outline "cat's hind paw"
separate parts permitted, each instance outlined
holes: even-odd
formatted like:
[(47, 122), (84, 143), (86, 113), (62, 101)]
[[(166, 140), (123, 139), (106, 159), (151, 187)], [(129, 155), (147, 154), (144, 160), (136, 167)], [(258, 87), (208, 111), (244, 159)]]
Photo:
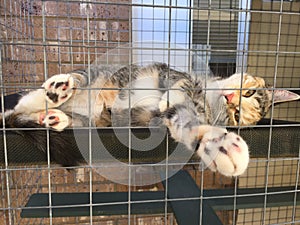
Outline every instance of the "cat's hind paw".
[(72, 96), (73, 92), (74, 85), (74, 81), (73, 77), (69, 74), (58, 74), (60, 75), (55, 75), (49, 78), (43, 85), (44, 88), (46, 92), (46, 99), (51, 105), (51, 107), (57, 107), (64, 103), (65, 102)]
[(39, 115), (39, 122), (40, 124), (45, 126), (46, 127), (52, 128), (57, 131), (61, 131), (65, 129), (65, 128), (69, 126), (70, 122), (69, 118), (66, 114), (59, 110), (55, 109), (50, 109), (52, 110), (48, 110), (48, 112), (41, 112)]
[(228, 133), (226, 129), (215, 127), (211, 127), (211, 129), (203, 135), (200, 145), (196, 153), (201, 157), (202, 162), (207, 166), (213, 171), (217, 171), (226, 176), (238, 176), (244, 173), (247, 168), (249, 161), (249, 154), (248, 147), (245, 141), (241, 137), (236, 134), (232, 132)]

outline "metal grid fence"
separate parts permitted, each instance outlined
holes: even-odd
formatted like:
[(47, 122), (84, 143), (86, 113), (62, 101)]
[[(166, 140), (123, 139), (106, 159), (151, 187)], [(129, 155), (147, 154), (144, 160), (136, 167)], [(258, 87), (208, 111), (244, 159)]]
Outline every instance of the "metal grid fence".
[[(182, 56), (186, 58), (178, 67), (188, 70), (197, 70), (197, 60), (187, 57), (192, 52), (206, 62), (215, 74), (225, 77), (235, 72), (245, 69), (249, 72), (263, 77), (276, 88), (285, 88), (300, 92), (299, 41), (300, 3), (292, 1), (239, 0), (217, 1), (125, 0), (95, 1), (66, 1), (0, 0), (1, 47), (1, 94), (5, 96), (30, 90), (39, 87), (48, 76), (90, 66), (90, 62), (97, 60), (118, 61), (124, 46), (131, 52), (134, 48), (127, 43), (154, 41), (165, 43), (160, 46), (161, 59), (171, 63), (170, 55)], [(174, 214), (166, 209), (163, 214), (145, 215), (131, 215), (130, 210), (123, 216), (93, 216), (34, 218), (22, 218), (20, 214), (31, 195), (36, 193), (117, 192), (128, 192), (129, 197), (132, 191), (158, 191), (164, 189), (162, 183), (141, 187), (130, 187), (107, 180), (88, 167), (81, 168), (80, 172), (70, 172), (57, 166), (12, 164), (8, 160), (0, 167), (0, 220), (4, 225), (25, 224), (177, 224)], [(238, 209), (234, 206), (232, 211), (219, 211), (218, 215), (224, 224), (296, 224), (300, 221), (297, 203), (299, 176), (299, 154), (285, 155), (275, 158), (269, 157), (272, 150), (270, 145), (266, 150), (269, 154), (265, 157), (252, 157), (248, 171), (238, 179), (230, 179), (208, 171), (202, 172), (192, 166), (185, 167), (201, 189), (231, 188), (235, 190), (234, 198), (238, 199), (237, 188), (264, 188), (265, 204), (260, 208)], [(267, 188), (289, 186), (294, 186), (295, 202), (290, 206), (267, 207), (269, 193)], [(299, 101), (277, 105), (268, 117), (285, 121), (300, 122)], [(126, 54), (125, 61), (148, 61), (160, 56), (149, 44), (141, 44), (135, 54)], [(270, 126), (270, 136), (272, 139), (272, 127)], [(291, 126), (285, 123), (280, 127)], [(174, 51), (174, 46), (181, 46)]]

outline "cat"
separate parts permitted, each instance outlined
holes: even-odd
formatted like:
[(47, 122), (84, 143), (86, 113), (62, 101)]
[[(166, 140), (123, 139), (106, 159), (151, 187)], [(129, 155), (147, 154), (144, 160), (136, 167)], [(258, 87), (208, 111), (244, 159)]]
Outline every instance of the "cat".
[[(232, 132), (228, 132), (224, 126), (245, 126), (255, 124), (266, 115), (273, 103), (297, 100), (300, 96), (292, 92), (280, 89), (273, 90), (265, 84), (264, 78), (243, 74), (235, 74), (225, 79), (201, 76), (176, 70), (163, 63), (155, 63), (147, 66), (129, 65), (94, 65), (89, 69), (76, 70), (69, 73), (51, 76), (39, 89), (30, 92), (21, 98), (15, 108), (4, 113), (6, 127), (50, 127), (57, 133), (69, 127), (79, 127), (92, 125), (97, 127), (118, 126), (140, 126), (165, 125), (175, 141), (183, 143), (187, 148), (195, 152), (212, 171), (217, 171), (226, 176), (238, 176), (244, 173), (248, 165), (249, 159), (248, 147), (243, 138)], [(55, 139), (59, 140), (58, 134), (50, 142), (57, 153), (53, 159), (64, 165), (77, 165), (76, 158), (69, 159), (65, 152), (71, 152), (64, 143), (56, 143)], [(37, 143), (41, 140), (37, 137), (32, 137)], [(59, 157), (60, 152), (64, 157)]]

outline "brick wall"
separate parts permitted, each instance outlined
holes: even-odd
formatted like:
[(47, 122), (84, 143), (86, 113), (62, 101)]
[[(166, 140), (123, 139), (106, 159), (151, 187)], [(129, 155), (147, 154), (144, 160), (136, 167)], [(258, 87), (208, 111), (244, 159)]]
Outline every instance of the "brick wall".
[[(14, 1), (7, 1), (1, 0), (0, 14), (1, 25), (0, 36), (3, 41), (2, 54), (2, 70), (5, 87), (10, 85), (17, 86), (24, 85), (28, 88), (33, 85), (40, 85), (44, 80), (45, 76), (50, 76), (54, 74), (66, 72), (82, 67), (86, 67), (88, 62), (92, 62), (100, 55), (119, 45), (129, 42), (130, 32), (129, 28), (131, 7), (128, 4), (129, 0), (115, 0), (104, 3), (100, 1), (96, 3), (63, 2), (57, 1), (45, 1), (43, 5), (41, 1), (29, 1), (24, 0)], [(15, 91), (21, 90), (16, 87)]]

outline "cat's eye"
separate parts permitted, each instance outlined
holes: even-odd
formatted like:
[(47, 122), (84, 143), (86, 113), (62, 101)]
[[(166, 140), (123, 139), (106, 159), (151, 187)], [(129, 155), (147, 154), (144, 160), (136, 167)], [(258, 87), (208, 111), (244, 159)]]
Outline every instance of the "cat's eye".
[(238, 123), (240, 116), (239, 110), (236, 110), (234, 114), (234, 118), (236, 122), (237, 121)]
[(256, 90), (249, 90), (244, 94), (243, 95), (243, 96), (248, 98), (249, 97), (250, 97), (256, 93)]

